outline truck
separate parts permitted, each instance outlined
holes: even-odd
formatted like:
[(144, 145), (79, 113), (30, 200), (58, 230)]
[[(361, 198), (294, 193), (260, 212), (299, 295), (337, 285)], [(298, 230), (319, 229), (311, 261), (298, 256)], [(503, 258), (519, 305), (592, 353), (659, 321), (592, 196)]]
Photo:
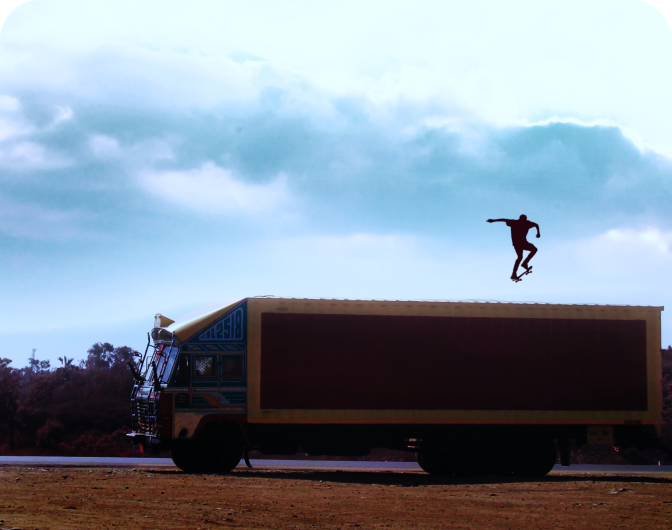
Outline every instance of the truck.
[(133, 373), (136, 379), (132, 394), (132, 437), (145, 448), (156, 451), (169, 450), (176, 466), (187, 472), (230, 472), (254, 450), (266, 455), (310, 455), (364, 457), (375, 447), (415, 453), (420, 468), (433, 475), (489, 475), (544, 476), (558, 463), (569, 465), (570, 447), (588, 444), (646, 447), (657, 444), (662, 426), (661, 307), (460, 301), (392, 301), (251, 297), (177, 321), (157, 314), (144, 354)]

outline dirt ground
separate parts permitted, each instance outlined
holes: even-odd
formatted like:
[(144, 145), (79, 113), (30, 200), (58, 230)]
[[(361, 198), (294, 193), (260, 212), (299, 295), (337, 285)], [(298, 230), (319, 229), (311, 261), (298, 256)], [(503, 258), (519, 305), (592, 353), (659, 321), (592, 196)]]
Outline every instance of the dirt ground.
[(609, 528), (672, 529), (672, 475), (652, 473), (647, 476), (619, 474), (554, 473), (542, 480), (436, 479), (420, 472), (290, 471), (238, 470), (229, 475), (187, 475), (171, 468), (120, 469), (59, 467), (0, 467), (0, 527), (25, 529), (110, 528), (154, 529), (159, 528), (192, 529), (245, 528), (468, 528), (472, 529)]

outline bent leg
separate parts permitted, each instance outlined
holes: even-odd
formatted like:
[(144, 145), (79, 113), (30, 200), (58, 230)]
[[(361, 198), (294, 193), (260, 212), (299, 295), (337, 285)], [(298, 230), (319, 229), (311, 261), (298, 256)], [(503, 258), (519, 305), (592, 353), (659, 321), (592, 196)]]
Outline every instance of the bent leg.
[(531, 251), (530, 252), (525, 260), (522, 264), (523, 268), (527, 270), (529, 269), (529, 265), (528, 267), (529, 262), (537, 252), (538, 249), (533, 245), (529, 243), (529, 247), (526, 249)]

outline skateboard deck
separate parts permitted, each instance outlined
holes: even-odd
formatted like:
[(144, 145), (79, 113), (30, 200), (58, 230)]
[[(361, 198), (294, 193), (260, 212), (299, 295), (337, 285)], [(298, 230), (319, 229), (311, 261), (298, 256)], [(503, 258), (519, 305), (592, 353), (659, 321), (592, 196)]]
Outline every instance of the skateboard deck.
[(526, 271), (519, 275), (514, 279), (513, 277), (512, 280), (512, 281), (517, 282), (515, 283), (522, 281), (522, 277), (526, 275), (527, 274), (531, 274), (532, 272), (532, 266), (530, 266)]

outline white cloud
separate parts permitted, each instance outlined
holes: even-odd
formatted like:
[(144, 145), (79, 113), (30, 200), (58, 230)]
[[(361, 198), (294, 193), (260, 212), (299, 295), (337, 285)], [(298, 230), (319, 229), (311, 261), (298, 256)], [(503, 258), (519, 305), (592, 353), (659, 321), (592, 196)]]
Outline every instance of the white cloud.
[(666, 146), (657, 146), (646, 142), (641, 134), (633, 128), (622, 125), (611, 119), (599, 118), (591, 120), (584, 120), (573, 117), (565, 117), (553, 116), (540, 121), (518, 120), (514, 120), (509, 126), (521, 126), (526, 127), (545, 126), (551, 124), (571, 124), (586, 127), (612, 127), (620, 129), (621, 133), (633, 143), (642, 154), (648, 151), (654, 151), (667, 157), (672, 158), (672, 145)]
[(105, 135), (93, 135), (89, 140), (89, 146), (95, 156), (101, 158), (106, 158), (115, 156), (120, 153), (119, 145), (116, 139)]
[(50, 128), (56, 127), (58, 125), (62, 122), (70, 120), (73, 116), (73, 112), (70, 106), (57, 106), (57, 110), (55, 115), (49, 127)]
[(71, 164), (71, 161), (55, 153), (50, 152), (38, 143), (25, 141), (27, 142), (17, 142), (0, 147), (0, 165), (12, 169), (48, 169), (67, 166)]
[(19, 100), (13, 97), (6, 95), (0, 95), (0, 141), (6, 140), (13, 137), (29, 134), (35, 131), (35, 127), (26, 122), (18, 112), (21, 106)]
[(266, 184), (247, 183), (234, 176), (231, 171), (219, 167), (211, 162), (203, 163), (200, 168), (181, 171), (148, 171), (140, 174), (140, 183), (150, 193), (166, 200), (188, 208), (206, 213), (226, 215), (237, 214), (267, 214), (289, 204), (291, 198), (285, 175), (281, 174)]
[(588, 280), (591, 284), (608, 286), (611, 281), (620, 293), (645, 286), (645, 291), (651, 291), (651, 286), (657, 282), (659, 292), (664, 286), (660, 279), (667, 276), (672, 265), (672, 253), (670, 249), (672, 242), (672, 232), (665, 232), (655, 226), (642, 229), (615, 228), (596, 236), (579, 241), (567, 246), (556, 255), (555, 259), (566, 261), (570, 259), (582, 276), (588, 274)]
[(24, 123), (20, 120), (8, 118), (0, 116), (0, 141), (6, 140), (13, 137), (29, 134), (35, 130), (34, 127)]
[(22, 204), (0, 198), (0, 233), (11, 237), (44, 240), (62, 240), (99, 238), (96, 234), (90, 230), (81, 227), (80, 223), (87, 217), (82, 211), (68, 211), (45, 208), (32, 204)]
[(672, 241), (672, 232), (663, 232), (655, 228), (648, 228), (641, 231), (629, 229), (622, 230), (618, 229), (610, 230), (600, 237), (618, 248), (628, 247), (646, 249), (654, 249), (658, 252), (664, 254), (669, 253), (669, 246)]
[(169, 143), (165, 140), (154, 138), (145, 139), (130, 145), (123, 145), (114, 137), (103, 134), (94, 134), (89, 136), (87, 144), (92, 154), (105, 162), (109, 162), (114, 159), (122, 164), (132, 173), (137, 173), (138, 168), (147, 168), (158, 162), (175, 159), (175, 155)]
[[(56, 106), (56, 111), (50, 123), (41, 129), (28, 122), (25, 117), (19, 112), (21, 105), (18, 99), (7, 95), (0, 95), (0, 142), (14, 137), (25, 136), (43, 131), (47, 131), (56, 127), (63, 122), (72, 119), (73, 112), (70, 106)], [(44, 163), (44, 151), (41, 147), (29, 142), (23, 142), (4, 149), (5, 162), (10, 159), (17, 161), (22, 158), (31, 165)]]
[(175, 154), (167, 141), (160, 139), (150, 138), (132, 145), (126, 149), (123, 149), (123, 155), (130, 166), (141, 167), (151, 167), (152, 164), (159, 161), (172, 160), (175, 158)]
[(15, 98), (10, 96), (4, 95), (0, 95), (0, 112), (12, 112), (18, 110), (20, 106), (19, 101)]

